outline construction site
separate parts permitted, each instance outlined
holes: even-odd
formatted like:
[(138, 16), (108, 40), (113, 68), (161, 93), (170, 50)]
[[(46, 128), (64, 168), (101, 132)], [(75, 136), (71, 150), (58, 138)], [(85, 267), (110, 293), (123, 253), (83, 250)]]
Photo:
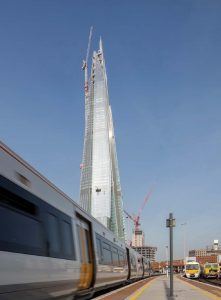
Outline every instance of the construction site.
[(137, 251), (140, 254), (146, 258), (151, 262), (155, 262), (156, 258), (157, 247), (152, 246), (145, 243), (145, 235), (144, 231), (141, 227), (141, 215), (152, 194), (153, 190), (152, 188), (149, 193), (146, 196), (142, 204), (139, 209), (137, 214), (129, 214), (125, 209), (124, 211), (126, 218), (132, 221), (133, 225), (132, 236), (132, 240), (128, 241), (131, 247)]

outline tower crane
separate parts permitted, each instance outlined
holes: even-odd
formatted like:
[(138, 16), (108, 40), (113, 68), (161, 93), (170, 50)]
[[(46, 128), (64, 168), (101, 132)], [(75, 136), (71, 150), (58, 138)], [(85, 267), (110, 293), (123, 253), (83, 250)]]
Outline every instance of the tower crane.
[(138, 211), (138, 214), (133, 216), (131, 216), (125, 209), (124, 212), (127, 216), (129, 218), (133, 221), (134, 225), (135, 233), (138, 229), (139, 231), (140, 221), (141, 214), (152, 193), (153, 189), (151, 187), (151, 189), (146, 196), (141, 206)]
[(90, 50), (92, 35), (93, 28), (91, 25), (90, 30), (89, 36), (87, 49), (85, 61), (84, 59), (83, 62), (82, 70), (84, 70), (85, 78), (85, 100), (87, 100), (88, 96), (88, 89), (89, 91), (88, 82), (88, 59)]
[[(93, 27), (91, 25), (90, 30), (89, 36), (87, 49), (86, 56), (85, 60), (83, 60), (82, 70), (84, 71), (85, 81), (84, 87), (85, 93), (85, 103), (89, 102), (88, 101), (89, 90), (88, 77), (88, 61), (90, 49), (92, 36)], [(85, 166), (84, 165), (82, 162), (80, 165), (80, 169), (81, 169)]]

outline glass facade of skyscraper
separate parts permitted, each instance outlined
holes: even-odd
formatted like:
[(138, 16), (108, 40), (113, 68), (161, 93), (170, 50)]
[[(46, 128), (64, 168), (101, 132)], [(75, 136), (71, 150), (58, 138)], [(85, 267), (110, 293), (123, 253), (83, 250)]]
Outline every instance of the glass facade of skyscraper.
[(80, 203), (82, 207), (92, 214), (98, 220), (117, 234), (119, 238), (124, 239), (124, 227), (122, 201), (120, 181), (117, 158), (115, 139), (114, 132), (111, 109), (109, 102), (107, 80), (105, 64), (103, 53), (102, 45), (100, 40), (100, 46), (98, 51), (93, 53), (91, 76), (89, 84), (89, 93), (85, 103), (85, 132), (83, 158), (81, 170)]

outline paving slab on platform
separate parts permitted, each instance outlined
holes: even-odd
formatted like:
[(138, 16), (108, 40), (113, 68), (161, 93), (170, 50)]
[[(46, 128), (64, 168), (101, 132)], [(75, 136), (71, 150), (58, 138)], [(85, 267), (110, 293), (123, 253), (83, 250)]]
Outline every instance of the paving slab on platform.
[(174, 275), (174, 296), (170, 298), (169, 279), (165, 276), (160, 276), (148, 283), (143, 287), (126, 299), (129, 300), (149, 300), (147, 299), (154, 300), (212, 300), (210, 299), (217, 300), (221, 298), (209, 293), (181, 280)]

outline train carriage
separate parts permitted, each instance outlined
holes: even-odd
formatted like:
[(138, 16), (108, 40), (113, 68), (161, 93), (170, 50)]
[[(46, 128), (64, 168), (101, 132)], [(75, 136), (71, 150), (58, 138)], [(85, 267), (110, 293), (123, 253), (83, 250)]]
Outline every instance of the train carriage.
[(41, 175), (5, 146), (1, 143), (0, 160), (0, 253), (0, 289), (1, 295), (5, 292), (11, 292), (11, 298), (15, 299), (19, 297), (22, 299), (41, 299), (63, 295), (73, 294), (78, 290), (81, 266), (79, 258), (79, 251), (76, 238), (77, 234), (75, 225), (76, 219), (74, 212), (74, 205), (72, 201), (50, 183)]
[(219, 264), (217, 263), (205, 263), (203, 266), (202, 272), (202, 276), (205, 278), (217, 278), (218, 276), (219, 268)]
[(138, 253), (117, 239), (113, 233), (102, 225), (72, 200), (0, 141), (0, 266), (0, 300), (7, 292), (7, 299), (43, 299), (56, 298), (73, 299), (74, 296), (91, 297), (94, 291), (100, 289), (141, 278), (145, 275), (144, 260)]
[(185, 271), (184, 269), (185, 275), (188, 279), (189, 278), (195, 279), (193, 278), (199, 278), (200, 276), (201, 271), (200, 268), (200, 264), (198, 262), (194, 261), (188, 261), (185, 265)]

